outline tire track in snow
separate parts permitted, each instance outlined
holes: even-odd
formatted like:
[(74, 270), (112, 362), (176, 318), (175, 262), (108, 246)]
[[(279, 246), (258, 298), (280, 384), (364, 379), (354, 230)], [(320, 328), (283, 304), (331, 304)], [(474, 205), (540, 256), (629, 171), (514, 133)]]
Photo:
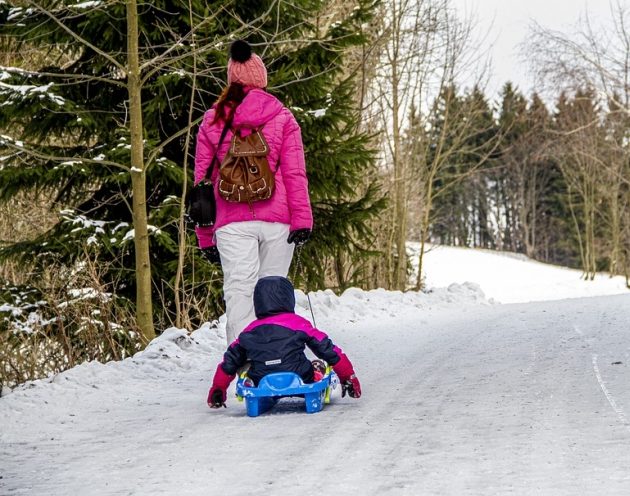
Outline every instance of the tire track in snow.
[[(630, 424), (624, 411), (623, 408), (618, 405), (614, 397), (607, 387), (598, 365), (598, 355), (595, 353), (591, 353), (592, 367), (599, 386), (607, 400), (620, 422), (630, 434)], [(592, 349), (591, 344), (577, 324), (573, 324), (573, 328), (576, 333), (584, 339), (586, 344)]]
[(598, 355), (593, 353), (592, 358), (593, 369), (596, 377), (601, 389), (609, 403), (612, 408), (620, 421), (628, 431), (630, 434), (630, 424), (628, 421), (624, 411), (616, 402), (613, 396), (608, 389), (602, 377), (600, 370), (598, 366)]

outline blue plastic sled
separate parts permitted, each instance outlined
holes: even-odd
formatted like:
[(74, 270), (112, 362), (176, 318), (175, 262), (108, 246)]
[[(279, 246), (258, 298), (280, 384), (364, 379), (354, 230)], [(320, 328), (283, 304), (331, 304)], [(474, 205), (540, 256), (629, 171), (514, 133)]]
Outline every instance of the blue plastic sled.
[(239, 400), (245, 399), (247, 415), (254, 418), (270, 409), (283, 397), (303, 396), (305, 400), (305, 407), (306, 413), (316, 413), (322, 410), (325, 403), (330, 402), (330, 389), (336, 387), (337, 381), (335, 373), (329, 371), (319, 382), (305, 384), (297, 374), (290, 372), (282, 372), (269, 374), (262, 378), (257, 387), (249, 387), (244, 385), (245, 377), (240, 377), (236, 385), (236, 392)]

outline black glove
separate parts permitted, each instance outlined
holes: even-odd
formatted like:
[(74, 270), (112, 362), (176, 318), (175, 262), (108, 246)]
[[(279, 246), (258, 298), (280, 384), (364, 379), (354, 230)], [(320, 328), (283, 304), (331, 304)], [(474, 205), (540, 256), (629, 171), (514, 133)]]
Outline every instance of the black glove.
[(223, 390), (217, 388), (211, 393), (210, 398), (209, 405), (213, 408), (219, 408), (222, 406), (226, 408), (225, 398), (226, 394)]
[(349, 379), (345, 380), (342, 384), (342, 398), (347, 394), (352, 398), (361, 398), (361, 388), (360, 383), (357, 377), (353, 374)]
[(296, 246), (300, 246), (306, 243), (310, 239), (312, 231), (307, 228), (299, 229), (291, 231), (286, 241), (290, 244), (294, 242)]
[(211, 246), (201, 250), (202, 255), (208, 262), (212, 264), (216, 264), (220, 265), (221, 263), (220, 255), (217, 246)]

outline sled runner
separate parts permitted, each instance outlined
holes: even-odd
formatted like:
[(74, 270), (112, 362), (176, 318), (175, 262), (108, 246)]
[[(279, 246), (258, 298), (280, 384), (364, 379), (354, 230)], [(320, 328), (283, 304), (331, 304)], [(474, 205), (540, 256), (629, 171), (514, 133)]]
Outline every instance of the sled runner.
[(236, 385), (236, 393), (239, 401), (245, 401), (247, 415), (254, 418), (270, 409), (283, 397), (304, 397), (306, 413), (317, 413), (323, 409), (324, 404), (329, 403), (331, 390), (335, 388), (338, 383), (337, 375), (328, 367), (325, 375), (320, 381), (312, 383), (305, 383), (297, 374), (290, 372), (282, 372), (269, 374), (262, 378), (257, 387), (248, 385), (246, 376), (241, 376)]

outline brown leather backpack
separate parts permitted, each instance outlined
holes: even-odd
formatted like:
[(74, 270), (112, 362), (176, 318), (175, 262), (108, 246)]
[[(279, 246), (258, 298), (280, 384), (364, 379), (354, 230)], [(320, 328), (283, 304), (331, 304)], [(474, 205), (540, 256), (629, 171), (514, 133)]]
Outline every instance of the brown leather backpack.
[(272, 196), (275, 186), (275, 179), (268, 162), (267, 156), (269, 152), (269, 148), (260, 127), (245, 137), (241, 136), (239, 130), (234, 131), (230, 147), (220, 166), (220, 175), (218, 188), (220, 196), (227, 201), (250, 203), (268, 199)]

